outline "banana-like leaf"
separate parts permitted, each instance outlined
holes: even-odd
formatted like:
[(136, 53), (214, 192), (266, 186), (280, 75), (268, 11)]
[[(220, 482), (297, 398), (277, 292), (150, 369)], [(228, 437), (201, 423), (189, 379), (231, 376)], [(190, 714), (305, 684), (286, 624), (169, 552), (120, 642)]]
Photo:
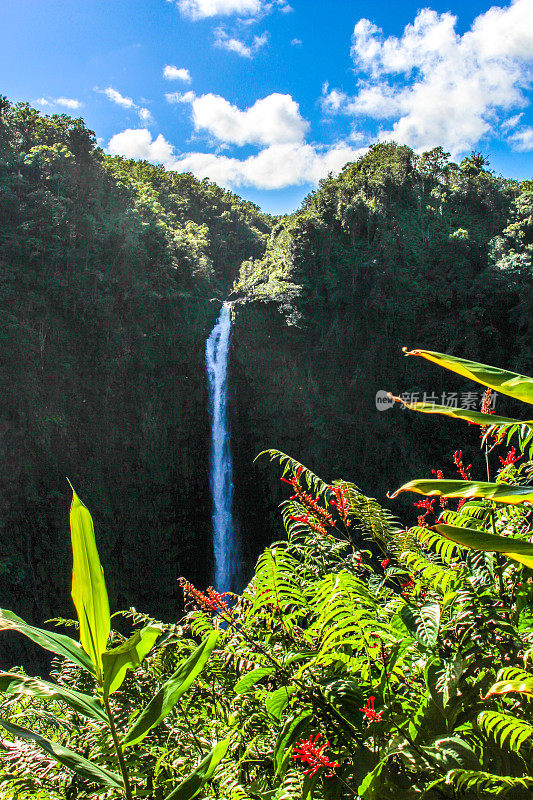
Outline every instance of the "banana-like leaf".
[(297, 687), (293, 686), (281, 687), (268, 694), (265, 703), (267, 712), (279, 722), (282, 713), (289, 703), (292, 695), (297, 691)]
[(77, 712), (84, 716), (94, 720), (108, 724), (107, 716), (96, 700), (89, 696), (58, 684), (50, 683), (41, 679), (8, 672), (0, 672), (0, 691), (8, 693), (21, 694), (64, 702)]
[(437, 405), (425, 402), (405, 402), (401, 398), (391, 395), (395, 401), (400, 402), (409, 409), (421, 413), (446, 415), (450, 417), (467, 421), (482, 426), (500, 426), (517, 424), (520, 425), (526, 425), (533, 428), (533, 420), (518, 420), (511, 418), (495, 415), (485, 414), (480, 412), (467, 409)]
[(438, 524), (434, 527), (444, 537), (466, 547), (477, 550), (502, 553), (505, 557), (519, 562), (533, 569), (533, 544), (525, 541), (472, 529), (442, 524)]
[(132, 635), (127, 641), (116, 647), (105, 651), (102, 655), (103, 671), (103, 682), (104, 696), (107, 697), (120, 687), (128, 669), (134, 669), (140, 665), (142, 661), (150, 651), (161, 632), (159, 628), (147, 626)]
[(533, 695), (533, 678), (526, 679), (507, 681), (500, 681), (494, 684), (487, 693), (486, 697), (493, 695), (501, 695), (515, 692), (528, 695)]
[(156, 726), (172, 709), (184, 693), (188, 690), (207, 662), (217, 642), (219, 635), (219, 631), (213, 631), (159, 690), (150, 702), (141, 713), (127, 733), (123, 741), (123, 746), (130, 746), (142, 740), (152, 728)]
[(66, 748), (32, 731), (1, 719), (0, 724), (7, 731), (13, 735), (24, 739), (33, 741), (53, 758), (61, 764), (87, 780), (111, 787), (116, 789), (123, 790), (123, 783), (120, 776), (106, 769), (95, 764), (77, 753)]
[(403, 492), (412, 492), (424, 495), (432, 495), (448, 497), (460, 497), (464, 498), (479, 497), (507, 504), (519, 504), (525, 502), (533, 503), (533, 486), (519, 486), (502, 483), (495, 483), (479, 481), (428, 479), (416, 479), (405, 484), (392, 494), (390, 498), (394, 498)]
[(219, 763), (225, 756), (230, 744), (230, 739), (228, 738), (217, 744), (195, 769), (179, 786), (166, 796), (165, 800), (190, 800), (195, 797), (205, 784), (213, 775)]
[(72, 596), (78, 615), (80, 626), (80, 640), (84, 649), (90, 657), (95, 667), (97, 676), (100, 677), (102, 672), (102, 654), (105, 650), (110, 631), (110, 617), (108, 597), (104, 576), (96, 545), (93, 523), (90, 513), (73, 490), (73, 495), (70, 513), (70, 524), (73, 555)]
[(0, 609), (0, 630), (9, 630), (21, 633), (44, 649), (54, 653), (69, 660), (94, 675), (95, 668), (90, 658), (78, 642), (65, 635), (37, 628), (29, 624), (8, 610)]
[(276, 777), (284, 776), (293, 751), (293, 746), (297, 739), (301, 738), (304, 732), (309, 726), (313, 718), (312, 712), (308, 711), (304, 711), (294, 718), (289, 719), (278, 735), (274, 749), (274, 761), (276, 768)]
[(440, 366), (507, 395), (533, 405), (533, 378), (507, 371), (488, 365), (459, 358), (449, 355), (431, 351), (417, 349), (412, 351), (404, 351), (406, 355), (413, 355), (420, 356)]

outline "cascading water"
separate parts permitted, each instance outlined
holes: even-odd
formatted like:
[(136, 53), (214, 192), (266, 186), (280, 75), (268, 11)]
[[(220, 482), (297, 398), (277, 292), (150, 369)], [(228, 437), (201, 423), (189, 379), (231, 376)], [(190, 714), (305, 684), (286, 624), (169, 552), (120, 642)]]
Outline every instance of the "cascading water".
[(232, 467), (227, 412), (227, 381), (228, 361), (231, 327), (231, 304), (224, 303), (217, 321), (206, 343), (206, 362), (209, 387), (211, 422), (211, 467), (210, 478), (213, 503), (213, 538), (215, 565), (214, 587), (219, 592), (234, 590), (237, 570), (237, 552), (232, 512)]

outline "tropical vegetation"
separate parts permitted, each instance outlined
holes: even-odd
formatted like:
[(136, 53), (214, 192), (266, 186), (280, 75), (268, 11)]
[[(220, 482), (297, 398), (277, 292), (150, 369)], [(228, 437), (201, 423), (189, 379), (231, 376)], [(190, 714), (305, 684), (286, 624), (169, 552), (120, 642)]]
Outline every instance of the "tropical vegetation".
[[(225, 595), (180, 581), (186, 602), (185, 615), (171, 624), (160, 623), (133, 610), (111, 616), (91, 515), (73, 492), (70, 521), (73, 558), (72, 591), (78, 622), (56, 621), (78, 627), (79, 639), (29, 625), (9, 610), (0, 612), (3, 631), (17, 631), (56, 655), (52, 681), (29, 677), (19, 669), (1, 673), (3, 789), (4, 797), (71, 798), (80, 797), (254, 800), (361, 798), (365, 800), (510, 797), (519, 800), (533, 797), (532, 743), (533, 563), (532, 521), (533, 421), (491, 414), (490, 392), (497, 391), (522, 403), (533, 405), (533, 378), (431, 350), (406, 352), (484, 386), (483, 410), (457, 410), (430, 403), (410, 403), (412, 412), (462, 419), (477, 430), (486, 472), (476, 477), (458, 449), (453, 455), (459, 479), (436, 468), (432, 476), (410, 480), (390, 496), (416, 493), (417, 524), (407, 526), (349, 481), (327, 483), (297, 461), (274, 449), (261, 454), (282, 465), (282, 485), (291, 493), (281, 506), (286, 536), (268, 547), (258, 560), (254, 576), (241, 595)], [(125, 617), (135, 625), (129, 638), (110, 628), (112, 620), (122, 624)]]

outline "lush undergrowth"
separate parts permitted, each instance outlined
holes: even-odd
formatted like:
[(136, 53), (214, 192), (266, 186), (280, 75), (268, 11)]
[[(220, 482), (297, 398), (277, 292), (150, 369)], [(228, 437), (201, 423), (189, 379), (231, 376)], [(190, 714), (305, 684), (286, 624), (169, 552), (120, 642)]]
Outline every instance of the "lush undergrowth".
[(287, 536), (264, 551), (242, 596), (223, 596), (210, 588), (204, 593), (182, 580), (187, 612), (177, 625), (165, 625), (129, 610), (136, 630), (128, 640), (114, 632), (90, 514), (74, 494), (71, 512), (71, 530), (74, 560), (72, 594), (78, 615), (79, 640), (30, 626), (10, 612), (1, 611), (1, 628), (16, 630), (57, 655), (52, 680), (31, 679), (19, 672), (2, 673), (2, 796), (26, 798), (220, 798), (224, 800), (303, 800), (429, 798), (533, 797), (533, 770), (531, 766), (533, 672), (529, 672), (533, 645), (533, 548), (531, 530), (533, 424), (487, 414), (491, 389), (532, 404), (533, 379), (424, 350), (414, 353), (488, 387), (481, 412), (412, 403), (414, 411), (459, 417), (479, 427), (488, 472), (482, 481), (472, 477), (458, 449), (454, 456), (460, 478), (444, 476), (438, 468), (432, 478), (410, 481), (397, 492), (418, 492), (419, 524), (408, 529), (350, 482), (326, 483), (283, 453), (268, 451), (282, 466), (282, 478), (291, 494), (281, 508)]

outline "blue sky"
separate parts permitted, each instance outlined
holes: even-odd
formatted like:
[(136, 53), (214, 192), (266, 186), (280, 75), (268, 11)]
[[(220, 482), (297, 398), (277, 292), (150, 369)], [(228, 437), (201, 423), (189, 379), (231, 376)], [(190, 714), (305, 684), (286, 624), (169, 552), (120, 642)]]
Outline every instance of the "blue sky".
[(358, 156), (373, 140), (394, 138), (419, 152), (440, 144), (458, 160), (473, 149), (483, 151), (495, 172), (520, 179), (533, 177), (533, 114), (531, 105), (533, 69), (533, 0), (520, 0), (491, 7), (487, 2), (430, 2), (425, 7), (409, 1), (329, 0), (1, 0), (0, 91), (13, 101), (26, 100), (45, 112), (82, 116), (106, 151), (164, 164), (168, 168), (206, 176), (273, 213), (292, 212), (320, 179)]

